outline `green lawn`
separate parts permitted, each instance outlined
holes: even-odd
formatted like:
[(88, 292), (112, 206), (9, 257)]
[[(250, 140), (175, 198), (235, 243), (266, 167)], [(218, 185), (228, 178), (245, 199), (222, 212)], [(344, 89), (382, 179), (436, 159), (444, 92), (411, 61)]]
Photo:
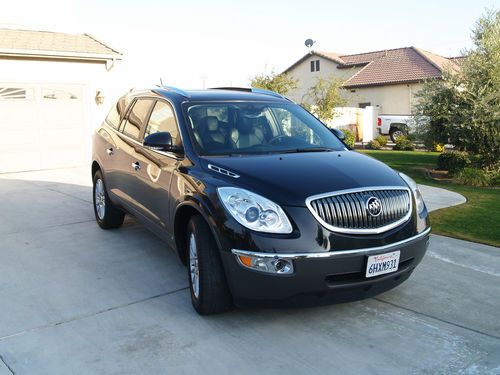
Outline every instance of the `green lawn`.
[(361, 150), (361, 152), (377, 159), (387, 164), (393, 168), (409, 175), (419, 183), (443, 188), (457, 192), (466, 197), (467, 203), (462, 205), (443, 209), (435, 211), (430, 214), (431, 223), (434, 233), (500, 247), (500, 219), (498, 213), (500, 213), (500, 188), (470, 187), (444, 181), (435, 181), (425, 174), (425, 168), (435, 168), (439, 153), (427, 152), (381, 151)]

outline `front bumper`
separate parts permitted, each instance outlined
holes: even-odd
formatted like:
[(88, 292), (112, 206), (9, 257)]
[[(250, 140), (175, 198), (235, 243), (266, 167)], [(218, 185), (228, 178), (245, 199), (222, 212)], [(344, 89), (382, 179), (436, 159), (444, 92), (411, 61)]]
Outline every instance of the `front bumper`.
[[(237, 305), (269, 305), (274, 306), (311, 305), (346, 302), (370, 297), (390, 289), (398, 285), (408, 278), (422, 259), (428, 246), (430, 227), (422, 232), (410, 238), (387, 245), (361, 249), (311, 253), (269, 253), (251, 252), (235, 249), (230, 252), (221, 253), (231, 291)], [(294, 274), (285, 275), (264, 273), (243, 267), (236, 258), (236, 254), (252, 255), (285, 259), (293, 262)], [(365, 277), (366, 262), (369, 255), (386, 253), (397, 250), (401, 251), (398, 270), (392, 273), (370, 278)]]

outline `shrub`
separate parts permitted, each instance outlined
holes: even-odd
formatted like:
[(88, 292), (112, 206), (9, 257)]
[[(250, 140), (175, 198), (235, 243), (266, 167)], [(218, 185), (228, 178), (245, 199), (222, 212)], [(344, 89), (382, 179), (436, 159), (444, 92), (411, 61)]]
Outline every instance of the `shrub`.
[(395, 143), (394, 150), (407, 151), (414, 151), (415, 148), (413, 144), (409, 138), (405, 136), (400, 136), (402, 137), (398, 137)]
[(489, 177), (489, 184), (492, 186), (496, 187), (500, 187), (500, 172), (496, 171), (498, 172), (492, 172), (490, 176)]
[(440, 154), (438, 158), (437, 165), (438, 169), (447, 170), (450, 174), (454, 174), (460, 171), (469, 165), (470, 165), (470, 160), (468, 154), (464, 152), (457, 151), (451, 150), (453, 151), (447, 151)]
[(489, 175), (484, 170), (475, 168), (464, 168), (455, 176), (455, 180), (459, 183), (466, 185), (473, 186), (489, 186), (492, 182)]
[(388, 141), (386, 137), (382, 135), (378, 135), (374, 140), (382, 147), (384, 147), (386, 146)]
[(381, 149), (382, 146), (381, 145), (378, 141), (379, 140), (374, 139), (369, 142), (366, 147), (369, 149), (373, 150), (377, 150)]
[(344, 131), (343, 131), (345, 135), (344, 143), (351, 148), (354, 148), (355, 144), (356, 138), (355, 134), (352, 131), (346, 130)]

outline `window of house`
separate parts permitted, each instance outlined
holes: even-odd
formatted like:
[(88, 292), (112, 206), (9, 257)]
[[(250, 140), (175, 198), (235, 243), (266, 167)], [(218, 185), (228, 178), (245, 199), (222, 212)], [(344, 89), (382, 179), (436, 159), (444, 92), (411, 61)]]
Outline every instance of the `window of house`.
[(314, 60), (310, 62), (310, 64), (311, 72), (315, 72), (320, 71), (320, 60)]
[(359, 108), (365, 108), (372, 105), (371, 104), (370, 102), (362, 102), (364, 103), (359, 103)]
[(29, 88), (13, 87), (0, 87), (0, 100), (22, 100), (33, 99), (34, 96), (33, 89)]
[(154, 100), (150, 99), (139, 99), (134, 103), (132, 108), (129, 113), (127, 118), (123, 129), (123, 133), (133, 139), (138, 140), (141, 130), (142, 125), (145, 121)]
[(157, 101), (154, 107), (147, 125), (145, 132), (144, 137), (159, 132), (169, 132), (171, 135), (173, 144), (179, 144), (180, 140), (176, 121), (174, 113), (170, 105), (165, 102), (161, 101)]
[(50, 87), (43, 87), (41, 90), (41, 98), (49, 100), (74, 100), (81, 99), (81, 93), (77, 92), (77, 90), (68, 89), (64, 88)]

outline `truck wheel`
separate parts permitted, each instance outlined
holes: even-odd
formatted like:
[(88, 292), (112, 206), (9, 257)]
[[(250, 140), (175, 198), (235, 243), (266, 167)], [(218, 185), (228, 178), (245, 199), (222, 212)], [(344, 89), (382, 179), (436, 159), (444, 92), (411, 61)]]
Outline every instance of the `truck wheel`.
[(102, 174), (99, 169), (94, 175), (93, 180), (93, 198), (95, 218), (99, 226), (103, 229), (108, 229), (119, 228), (123, 223), (125, 214), (112, 203), (108, 195)]
[(220, 313), (229, 309), (232, 305), (232, 298), (228, 288), (222, 263), (220, 257), (218, 248), (208, 225), (202, 217), (198, 215), (192, 217), (188, 225), (186, 247), (187, 245), (188, 265), (188, 274), (191, 298), (193, 306), (200, 315), (206, 315)]
[(390, 131), (390, 137), (393, 142), (397, 142), (395, 141), (402, 136), (405, 136), (405, 133), (401, 130), (397, 128), (392, 128)]

